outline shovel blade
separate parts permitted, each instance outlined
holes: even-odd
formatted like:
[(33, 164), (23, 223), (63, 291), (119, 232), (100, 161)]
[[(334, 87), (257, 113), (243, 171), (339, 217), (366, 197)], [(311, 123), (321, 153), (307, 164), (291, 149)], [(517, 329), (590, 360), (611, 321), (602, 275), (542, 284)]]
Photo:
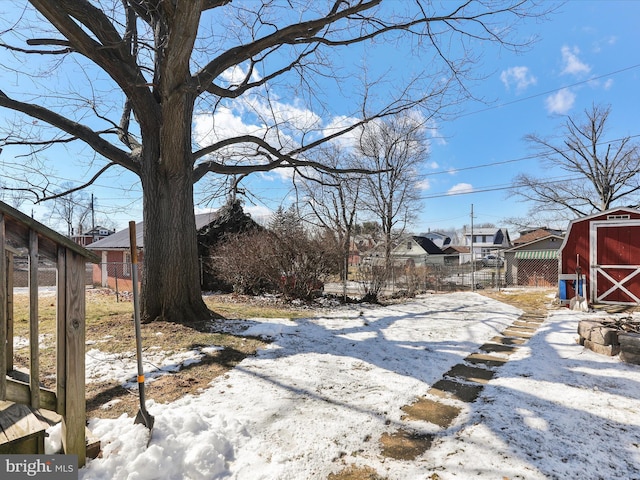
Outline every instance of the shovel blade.
[(153, 428), (154, 422), (154, 417), (152, 416), (147, 412), (142, 412), (142, 410), (139, 410), (134, 421), (134, 424), (142, 424), (147, 428), (150, 430)]

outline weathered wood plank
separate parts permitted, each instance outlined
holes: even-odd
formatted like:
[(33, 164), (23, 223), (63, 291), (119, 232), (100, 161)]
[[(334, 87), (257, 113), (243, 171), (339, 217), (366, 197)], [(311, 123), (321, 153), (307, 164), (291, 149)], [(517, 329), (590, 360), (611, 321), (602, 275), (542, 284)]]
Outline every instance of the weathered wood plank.
[(12, 249), (5, 249), (7, 254), (6, 299), (7, 309), (6, 307), (7, 323), (7, 327), (6, 336), (7, 340), (6, 347), (6, 371), (8, 372), (13, 370), (14, 362), (13, 364), (14, 346), (13, 342), (14, 332), (14, 274), (14, 252), (10, 251)]
[(49, 424), (43, 421), (39, 415), (29, 406), (22, 404), (4, 401), (0, 401), (0, 428), (6, 437), (8, 442), (12, 442), (26, 439), (39, 434), (44, 435), (45, 430), (49, 427)]
[(86, 420), (85, 385), (85, 311), (84, 258), (70, 250), (66, 250), (66, 290), (65, 303), (67, 364), (66, 369), (66, 414), (63, 421), (62, 436), (65, 453), (78, 455), (79, 466), (83, 466), (86, 460), (85, 426)]
[[(6, 378), (7, 388), (6, 400), (18, 403), (30, 404), (31, 400), (31, 387), (29, 383), (11, 378)], [(56, 392), (43, 388), (38, 388), (40, 407), (55, 411), (57, 403), (56, 400)]]
[[(0, 400), (6, 399), (6, 374), (7, 370), (8, 344), (13, 344), (13, 339), (9, 342), (7, 327), (8, 323), (7, 288), (7, 266), (5, 246), (5, 227), (4, 214), (0, 213), (0, 345), (3, 347), (0, 353)], [(7, 352), (4, 354), (1, 352)]]
[(39, 350), (39, 323), (38, 300), (38, 236), (36, 231), (31, 230), (29, 240), (29, 308), (30, 314), (29, 327), (30, 335), (29, 339), (30, 353), (30, 375), (31, 397), (30, 405), (35, 408), (39, 408)]
[(57, 291), (56, 295), (57, 299), (56, 308), (56, 353), (57, 357), (56, 376), (56, 384), (57, 400), (56, 411), (63, 416), (66, 415), (66, 399), (67, 377), (66, 365), (68, 360), (67, 355), (66, 322), (66, 300), (67, 293), (66, 286), (66, 249), (59, 247), (57, 261), (57, 278), (56, 283)]

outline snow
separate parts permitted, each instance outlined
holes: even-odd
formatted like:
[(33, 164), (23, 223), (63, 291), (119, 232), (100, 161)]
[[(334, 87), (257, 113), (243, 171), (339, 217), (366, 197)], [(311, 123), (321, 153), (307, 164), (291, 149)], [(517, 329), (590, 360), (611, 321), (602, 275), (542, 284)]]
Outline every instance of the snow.
[[(473, 404), (441, 399), (462, 409), (460, 414), (447, 429), (424, 421), (405, 420), (401, 408), (428, 394), (428, 390), (448, 370), (515, 321), (522, 311), (473, 292), (423, 296), (403, 304), (386, 307), (348, 306), (303, 320), (255, 319), (229, 323), (244, 335), (257, 335), (273, 340), (269, 346), (211, 383), (199, 396), (187, 396), (167, 405), (148, 400), (148, 409), (156, 419), (148, 447), (148, 430), (125, 415), (117, 419), (90, 419), (89, 429), (103, 442), (102, 458), (90, 460), (80, 472), (80, 480), (219, 479), (324, 479), (350, 465), (373, 468), (382, 479), (489, 479), (640, 478), (640, 367), (620, 362), (618, 358), (595, 354), (576, 343), (578, 321), (595, 315), (563, 309), (552, 310), (536, 334), (509, 357)], [(436, 435), (431, 448), (413, 460), (397, 460), (381, 456), (380, 437), (402, 428)], [(113, 377), (126, 381), (135, 376), (135, 364), (114, 358)], [(59, 443), (59, 432), (52, 430), (48, 441), (50, 449)], [(188, 357), (175, 357), (165, 365), (174, 365)]]

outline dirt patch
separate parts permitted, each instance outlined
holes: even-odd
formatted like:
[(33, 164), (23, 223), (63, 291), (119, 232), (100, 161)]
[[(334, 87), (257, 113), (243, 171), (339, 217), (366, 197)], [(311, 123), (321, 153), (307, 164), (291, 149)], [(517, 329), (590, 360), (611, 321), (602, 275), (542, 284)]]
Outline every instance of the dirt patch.
[(402, 417), (402, 420), (416, 420), (429, 422), (446, 429), (460, 413), (460, 408), (432, 400), (428, 398), (421, 398), (411, 405), (404, 406), (400, 409), (407, 414)]
[(375, 470), (366, 466), (362, 467), (351, 465), (339, 472), (334, 474), (329, 474), (328, 480), (387, 480), (387, 477), (380, 476)]
[[(245, 349), (241, 351), (231, 347), (209, 354), (204, 355), (198, 363), (193, 363), (183, 367), (178, 372), (168, 373), (145, 384), (146, 399), (151, 399), (158, 403), (170, 403), (188, 394), (197, 395), (206, 389), (214, 379), (224, 374), (235, 366), (248, 356), (255, 354), (258, 346), (264, 343), (254, 340), (245, 344)], [(87, 383), (87, 415), (103, 418), (117, 418), (123, 413), (134, 416), (139, 407), (139, 401), (137, 389), (128, 390), (118, 383), (114, 382)]]
[(424, 434), (401, 429), (391, 433), (386, 433), (381, 436), (380, 442), (382, 445), (382, 455), (386, 457), (398, 460), (413, 460), (425, 452), (431, 447), (434, 437), (432, 434)]

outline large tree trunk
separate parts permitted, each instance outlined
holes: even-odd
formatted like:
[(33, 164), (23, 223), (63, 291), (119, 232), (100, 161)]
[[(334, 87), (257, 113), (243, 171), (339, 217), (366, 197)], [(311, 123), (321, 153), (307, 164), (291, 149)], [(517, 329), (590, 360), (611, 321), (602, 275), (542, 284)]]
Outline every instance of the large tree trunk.
[(144, 266), (141, 301), (141, 313), (144, 321), (164, 320), (191, 324), (208, 319), (211, 315), (202, 298), (201, 292), (193, 193), (193, 162), (191, 154), (191, 122), (193, 99), (184, 91), (175, 91), (161, 99), (162, 116), (159, 131), (150, 133), (152, 138), (146, 138), (144, 155), (149, 156), (143, 163), (141, 178), (143, 186), (144, 220)]
[(210, 318), (210, 313), (203, 301), (201, 294), (192, 183), (190, 169), (179, 177), (159, 175), (144, 182), (144, 265), (141, 300), (141, 313), (144, 321), (164, 320), (183, 323), (193, 323)]

